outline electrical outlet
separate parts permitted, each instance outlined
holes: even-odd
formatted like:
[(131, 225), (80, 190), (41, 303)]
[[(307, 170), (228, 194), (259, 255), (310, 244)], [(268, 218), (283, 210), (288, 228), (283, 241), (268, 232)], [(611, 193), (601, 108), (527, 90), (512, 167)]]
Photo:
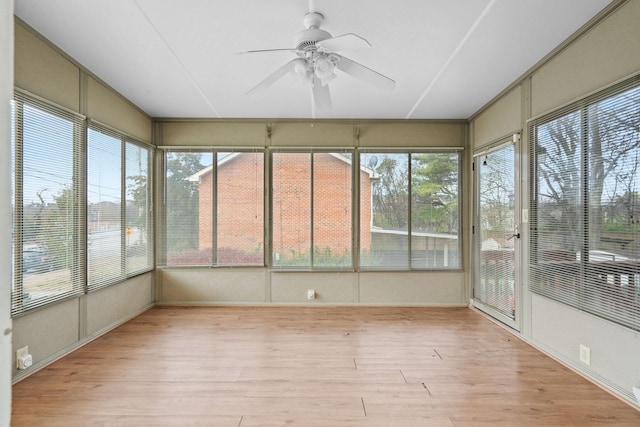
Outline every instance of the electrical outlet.
[(33, 361), (31, 354), (29, 352), (28, 346), (24, 346), (24, 347), (16, 351), (16, 367), (19, 369), (27, 369), (32, 365)]
[(580, 361), (586, 365), (590, 365), (590, 348), (582, 344), (580, 344), (580, 351), (579, 349), (580, 357)]
[(315, 299), (316, 293), (315, 295), (315, 290), (310, 289), (310, 290), (307, 291), (307, 298), (308, 300), (312, 300)]

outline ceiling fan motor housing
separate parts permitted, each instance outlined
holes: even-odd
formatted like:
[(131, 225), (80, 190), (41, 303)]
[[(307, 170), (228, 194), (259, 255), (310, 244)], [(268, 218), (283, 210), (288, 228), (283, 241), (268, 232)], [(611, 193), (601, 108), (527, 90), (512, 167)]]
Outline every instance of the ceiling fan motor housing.
[(326, 31), (319, 29), (324, 19), (323, 15), (317, 12), (311, 12), (306, 14), (303, 20), (306, 29), (297, 33), (294, 38), (294, 44), (297, 50), (307, 50), (310, 48), (315, 48), (316, 42), (332, 38), (332, 35)]
[(295, 35), (294, 39), (294, 43), (297, 50), (306, 50), (311, 47), (315, 47), (316, 42), (328, 39), (332, 37), (330, 33), (321, 29), (317, 28), (311, 28), (299, 32)]

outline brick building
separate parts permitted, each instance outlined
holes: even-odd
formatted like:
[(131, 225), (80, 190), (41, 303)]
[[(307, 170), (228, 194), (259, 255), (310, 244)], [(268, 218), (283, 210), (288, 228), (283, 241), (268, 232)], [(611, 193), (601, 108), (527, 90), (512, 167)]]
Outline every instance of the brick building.
[[(313, 153), (313, 202), (311, 198), (311, 153), (273, 153), (272, 230), (273, 250), (277, 257), (304, 253), (310, 249), (312, 234), (315, 248), (338, 254), (351, 252), (352, 218), (351, 158), (337, 153)], [(261, 253), (263, 249), (264, 221), (264, 193), (263, 184), (264, 166), (262, 153), (243, 152), (228, 155), (218, 161), (217, 174), (217, 248), (246, 253)], [(199, 184), (199, 250), (212, 249), (214, 232), (212, 209), (212, 167), (210, 166), (189, 178)], [(360, 171), (361, 198), (360, 202), (361, 234), (361, 248), (370, 248), (371, 219), (371, 186), (376, 174), (370, 169), (363, 167)]]

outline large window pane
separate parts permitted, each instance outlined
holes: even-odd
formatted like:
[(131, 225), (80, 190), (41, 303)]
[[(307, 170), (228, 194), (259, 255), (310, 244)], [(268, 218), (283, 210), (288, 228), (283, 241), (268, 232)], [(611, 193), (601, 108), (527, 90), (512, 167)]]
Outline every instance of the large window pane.
[(360, 155), (361, 170), (360, 179), (360, 264), (363, 268), (380, 269), (415, 269), (460, 268), (459, 255), (460, 248), (459, 237), (459, 153), (411, 152), (400, 153), (366, 152)]
[(151, 210), (151, 192), (149, 178), (150, 150), (132, 143), (126, 142), (126, 163), (125, 167), (126, 185), (126, 212), (125, 216), (126, 250), (126, 270), (127, 274), (148, 270), (153, 267), (152, 239), (153, 233)]
[(318, 267), (348, 267), (352, 265), (351, 255), (352, 237), (352, 168), (352, 153), (313, 153), (313, 266)]
[(225, 152), (218, 153), (216, 202), (217, 206), (216, 230), (217, 252), (216, 265), (251, 265), (260, 266), (264, 264), (264, 154), (260, 152)]
[(166, 265), (251, 266), (264, 266), (264, 155), (263, 151), (239, 152), (211, 151), (207, 152), (165, 152), (165, 225)]
[(274, 266), (311, 266), (311, 153), (273, 153), (272, 160), (273, 181), (272, 206), (272, 239), (273, 253), (272, 262)]
[(79, 142), (81, 120), (65, 112), (59, 112), (53, 107), (36, 102), (31, 105), (18, 93), (14, 107), (14, 126), (12, 133), (14, 137), (13, 162), (15, 175), (14, 205), (16, 222), (14, 228), (14, 283), (12, 289), (12, 315), (82, 291), (82, 287), (78, 253), (79, 231), (76, 227), (79, 216), (77, 205), (79, 197), (75, 177), (77, 172), (75, 150)]
[(531, 125), (533, 170), (531, 240), (531, 287), (533, 291), (640, 331), (640, 251), (640, 231), (637, 218), (640, 213), (638, 205), (640, 138), (638, 127), (640, 120), (640, 89), (637, 82), (630, 81), (567, 108), (563, 114), (553, 113), (537, 120)]
[[(360, 263), (361, 267), (386, 268), (409, 268), (409, 241), (408, 237), (409, 217), (409, 156), (406, 152), (402, 154), (390, 153), (363, 153), (360, 157), (360, 164), (370, 173), (360, 173), (360, 219), (361, 223), (360, 250)], [(365, 223), (369, 229), (364, 229)]]
[(122, 217), (122, 142), (120, 138), (94, 130), (88, 128), (87, 169), (87, 270), (89, 287), (97, 287), (123, 278)]
[(411, 159), (411, 268), (459, 268), (458, 216), (459, 172), (459, 153), (412, 153)]
[(579, 305), (579, 266), (576, 262), (583, 248), (582, 215), (582, 199), (583, 153), (581, 139), (581, 118), (579, 111), (567, 114), (538, 125), (535, 131), (536, 161), (535, 184), (532, 225), (532, 257), (532, 287), (554, 298), (562, 295), (574, 305)]
[(213, 155), (209, 153), (187, 152), (167, 152), (165, 159), (165, 227), (166, 265), (212, 265), (213, 229), (213, 187), (212, 182), (213, 176), (211, 172)]
[[(588, 220), (587, 244), (589, 249), (586, 269), (589, 273), (583, 292), (585, 308), (597, 314), (605, 314), (613, 320), (640, 328), (640, 291), (638, 279), (640, 279), (640, 210), (638, 194), (640, 187), (640, 88), (634, 88), (590, 105), (586, 111), (588, 166), (587, 191), (588, 209), (586, 213)], [(610, 301), (617, 301), (612, 306)]]
[(352, 153), (323, 152), (287, 153), (273, 153), (273, 203), (272, 208), (273, 226), (272, 231), (273, 253), (273, 265), (286, 267), (331, 268), (351, 267), (352, 263)]

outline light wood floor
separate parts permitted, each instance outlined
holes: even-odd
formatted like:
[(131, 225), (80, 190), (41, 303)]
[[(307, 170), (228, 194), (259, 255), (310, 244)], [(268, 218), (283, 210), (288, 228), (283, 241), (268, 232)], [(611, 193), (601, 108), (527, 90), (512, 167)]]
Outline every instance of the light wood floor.
[(595, 425), (640, 426), (640, 412), (550, 359), (474, 311), (462, 308), (280, 307), (156, 307), (13, 386), (13, 426), (165, 426), (425, 426), (591, 426)]

